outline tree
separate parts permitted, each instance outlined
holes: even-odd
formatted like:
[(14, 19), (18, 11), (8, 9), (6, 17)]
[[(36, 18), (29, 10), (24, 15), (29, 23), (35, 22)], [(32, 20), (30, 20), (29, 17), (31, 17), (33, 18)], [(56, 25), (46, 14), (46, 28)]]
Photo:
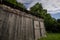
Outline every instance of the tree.
[(60, 23), (60, 19), (57, 19), (57, 22)]
[(41, 4), (37, 3), (32, 7), (31, 6), (30, 11), (37, 14), (38, 15), (42, 15), (39, 13), (42, 13), (42, 9), (43, 9)]
[(31, 6), (30, 11), (40, 13), (42, 10), (43, 9), (41, 4), (37, 3), (32, 7)]
[[(45, 9), (44, 10), (41, 3), (36, 3), (33, 7), (29, 8), (31, 9), (29, 10), (35, 14), (39, 14), (38, 15), (43, 17), (44, 19), (45, 27), (48, 33), (49, 32), (60, 32), (58, 31), (60, 27), (58, 26), (60, 26), (57, 22), (56, 19), (52, 18), (50, 14), (46, 12), (48, 11)], [(59, 22), (60, 22), (60, 21), (59, 20)], [(57, 31), (57, 29), (58, 29), (58, 30)]]
[(10, 3), (20, 7), (24, 9), (26, 9), (24, 5), (22, 3), (18, 2), (15, 0), (3, 0), (9, 2)]

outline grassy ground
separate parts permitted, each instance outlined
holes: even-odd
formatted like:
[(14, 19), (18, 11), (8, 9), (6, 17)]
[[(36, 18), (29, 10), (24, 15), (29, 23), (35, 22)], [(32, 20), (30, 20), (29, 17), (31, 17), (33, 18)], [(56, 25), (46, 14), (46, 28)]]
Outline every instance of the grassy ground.
[(60, 40), (60, 33), (51, 33), (47, 34), (47, 37), (43, 38), (39, 39), (42, 40)]

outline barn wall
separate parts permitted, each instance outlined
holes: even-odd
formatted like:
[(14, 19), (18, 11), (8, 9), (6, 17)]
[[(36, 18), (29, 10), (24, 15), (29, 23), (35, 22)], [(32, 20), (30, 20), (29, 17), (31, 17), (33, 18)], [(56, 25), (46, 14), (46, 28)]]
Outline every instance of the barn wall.
[[(45, 34), (44, 30), (45, 31), (43, 20), (42, 22), (41, 19), (26, 13), (15, 9), (13, 9), (4, 5), (0, 5), (0, 40), (36, 40), (42, 36), (46, 35)], [(36, 24), (37, 24), (37, 25), (36, 26)]]

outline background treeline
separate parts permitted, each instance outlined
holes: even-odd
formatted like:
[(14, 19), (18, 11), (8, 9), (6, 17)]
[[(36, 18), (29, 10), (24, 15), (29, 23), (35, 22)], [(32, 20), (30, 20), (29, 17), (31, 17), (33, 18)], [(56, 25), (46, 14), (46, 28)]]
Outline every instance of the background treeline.
[(46, 12), (48, 11), (45, 9), (44, 10), (41, 3), (37, 3), (32, 7), (31, 7), (30, 11), (34, 12), (35, 13), (36, 13), (44, 18), (45, 27), (47, 32), (56, 33), (60, 33), (60, 19), (57, 19), (57, 21), (54, 17), (53, 19), (50, 14)]
[[(45, 27), (47, 32), (58, 33), (60, 33), (60, 19), (57, 19), (57, 21), (54, 17), (53, 19), (50, 14), (46, 12), (48, 11), (45, 9), (44, 10), (41, 3), (37, 3), (32, 7), (30, 8), (30, 12), (33, 12), (30, 14), (36, 15), (40, 17), (43, 17), (44, 19)], [(4, 0), (2, 1), (6, 1), (10, 3), (20, 7), (24, 9), (22, 10), (26, 9), (24, 5), (22, 3), (18, 2), (15, 0)], [(3, 0), (0, 0), (1, 1)]]

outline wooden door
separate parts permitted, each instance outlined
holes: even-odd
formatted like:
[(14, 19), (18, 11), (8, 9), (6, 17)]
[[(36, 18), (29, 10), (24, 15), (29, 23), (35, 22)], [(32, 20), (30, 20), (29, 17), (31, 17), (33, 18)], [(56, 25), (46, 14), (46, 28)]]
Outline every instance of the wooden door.
[(35, 33), (35, 40), (39, 39), (40, 37), (40, 32), (39, 21), (34, 21), (34, 25)]

